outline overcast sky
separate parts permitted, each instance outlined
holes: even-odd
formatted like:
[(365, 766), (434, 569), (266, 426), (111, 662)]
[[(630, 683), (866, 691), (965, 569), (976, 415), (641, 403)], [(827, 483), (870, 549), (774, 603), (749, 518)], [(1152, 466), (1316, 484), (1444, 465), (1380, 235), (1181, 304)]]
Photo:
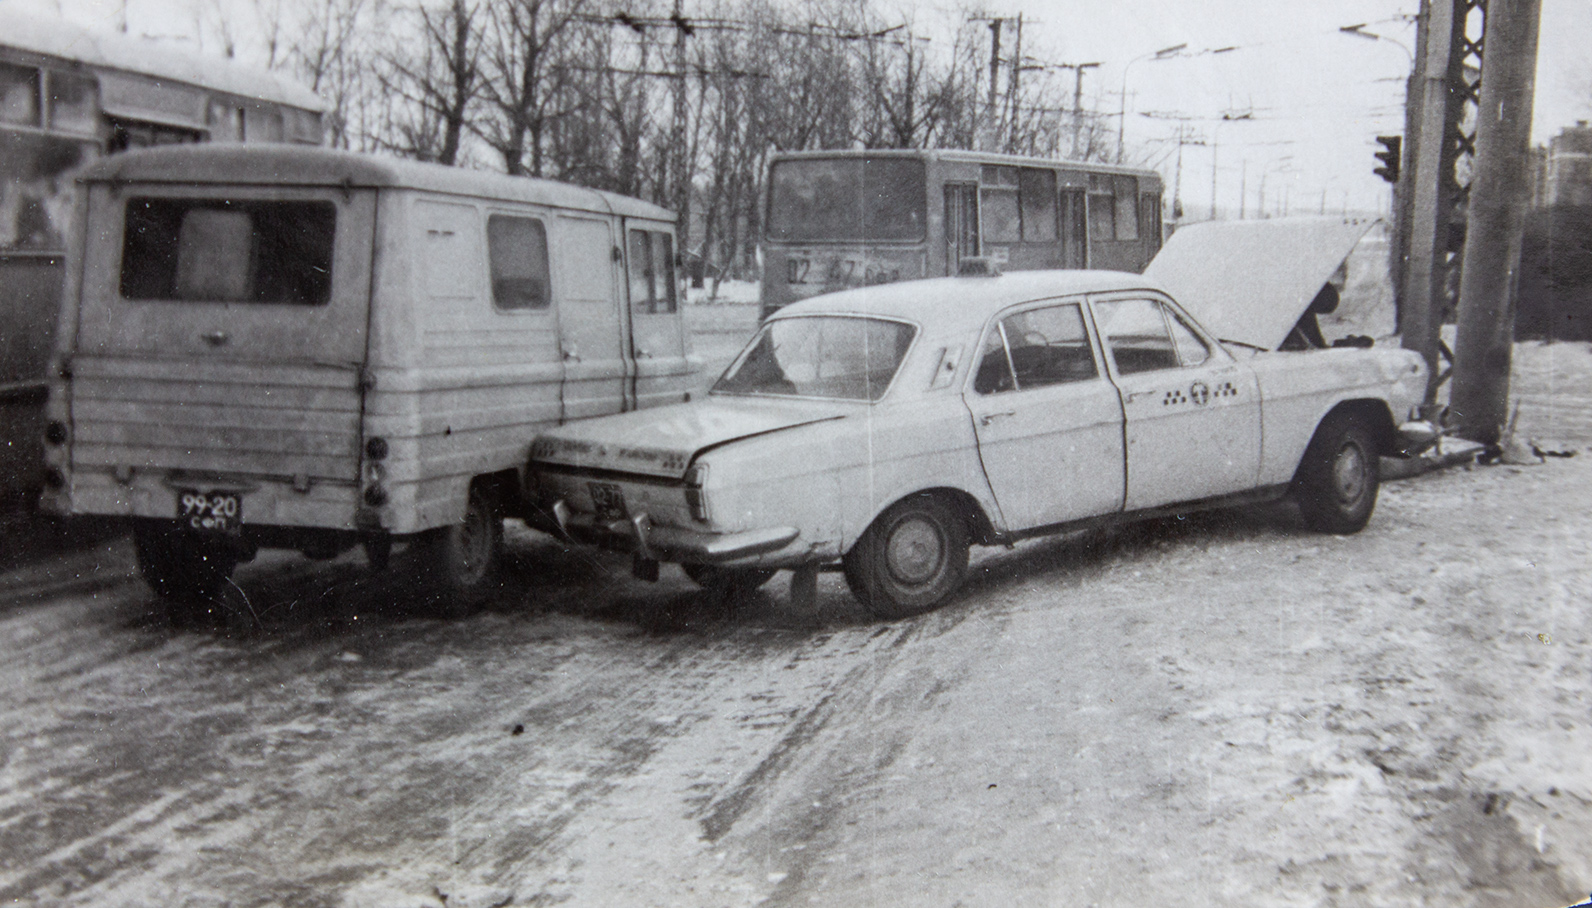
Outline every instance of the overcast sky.
[[(1184, 131), (1180, 193), (1190, 217), (1209, 214), (1213, 185), (1221, 207), (1237, 212), (1241, 185), (1251, 214), (1257, 209), (1264, 186), (1266, 210), (1276, 212), (1285, 200), (1291, 213), (1382, 208), (1386, 203), (1386, 184), (1372, 174), (1376, 135), (1402, 132), (1404, 79), (1409, 71), (1417, 0), (990, 0), (989, 15), (1024, 17), (1024, 55), (1048, 63), (1101, 63), (1084, 76), (1085, 101), (1116, 119), (1126, 85), (1128, 147), (1143, 147), (1167, 179), (1169, 196), (1178, 178), (1176, 135)], [(1544, 0), (1534, 136), (1539, 143), (1592, 112), (1592, 0)], [(0, 5), (46, 15), (62, 14), (83, 24), (114, 29), (125, 2), (130, 32), (174, 36), (197, 34), (197, 9), (247, 7), (247, 0), (0, 0)], [(902, 5), (919, 31), (935, 32), (963, 13), (954, 0)], [(1388, 40), (1358, 38), (1340, 33), (1339, 27), (1358, 24)], [(1187, 55), (1156, 61), (1154, 51), (1185, 43)], [(1235, 47), (1219, 55), (1200, 52)], [(1248, 119), (1221, 121), (1224, 114)]]

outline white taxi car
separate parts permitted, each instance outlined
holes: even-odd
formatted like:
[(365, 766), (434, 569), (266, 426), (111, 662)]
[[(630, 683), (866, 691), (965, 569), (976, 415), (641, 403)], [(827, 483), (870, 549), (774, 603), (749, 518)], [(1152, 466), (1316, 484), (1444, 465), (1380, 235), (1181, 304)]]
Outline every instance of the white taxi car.
[[(729, 591), (753, 589), (778, 569), (794, 569), (793, 594), (811, 590), (816, 570), (840, 568), (853, 594), (879, 617), (900, 617), (936, 607), (954, 593), (965, 575), (970, 544), (993, 545), (1107, 522), (1293, 495), (1309, 527), (1332, 533), (1355, 533), (1367, 524), (1378, 494), (1378, 456), (1397, 454), (1426, 385), (1425, 365), (1417, 354), (1397, 349), (1342, 348), (1273, 353), (1366, 227), (1315, 222), (1270, 228), (1271, 273), (1248, 261), (1264, 297), (1245, 309), (1214, 279), (1181, 281), (1226, 323), (1208, 330), (1173, 295), (1178, 268), (1160, 268), (1166, 279), (1094, 270), (933, 279), (852, 290), (791, 304), (767, 321), (702, 400), (566, 425), (537, 437), (532, 446), (533, 491), (564, 535), (634, 551), (638, 575), (656, 577), (658, 562), (677, 562), (699, 583)], [(1201, 261), (1233, 239), (1220, 230), (1169, 246), (1173, 260)]]

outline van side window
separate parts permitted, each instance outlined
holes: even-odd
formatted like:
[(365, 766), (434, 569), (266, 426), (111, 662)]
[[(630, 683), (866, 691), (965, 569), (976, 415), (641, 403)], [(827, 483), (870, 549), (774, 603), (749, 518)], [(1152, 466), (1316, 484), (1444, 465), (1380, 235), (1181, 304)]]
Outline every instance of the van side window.
[(132, 198), (127, 203), (119, 290), (125, 299), (320, 305), (330, 300), (336, 209), (330, 201), (276, 201), (209, 199)]
[(546, 309), (549, 305), (549, 262), (545, 227), (541, 221), (533, 218), (493, 214), (488, 218), (488, 249), (494, 306), (506, 310)]
[(669, 233), (660, 231), (630, 230), (629, 235), (629, 276), (631, 304), (636, 314), (671, 314), (677, 311), (677, 297), (672, 238)]

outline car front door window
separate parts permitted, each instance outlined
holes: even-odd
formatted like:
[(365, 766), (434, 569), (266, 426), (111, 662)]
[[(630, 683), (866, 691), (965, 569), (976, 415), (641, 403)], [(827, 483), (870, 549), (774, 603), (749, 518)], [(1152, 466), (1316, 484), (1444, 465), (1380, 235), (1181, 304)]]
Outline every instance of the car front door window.
[(1214, 351), (1170, 304), (1152, 297), (1097, 300), (1093, 306), (1102, 339), (1112, 359), (1125, 420), (1127, 475), (1125, 507), (1128, 511), (1219, 496), (1251, 488), (1258, 473), (1260, 449), (1259, 394), (1253, 371)]

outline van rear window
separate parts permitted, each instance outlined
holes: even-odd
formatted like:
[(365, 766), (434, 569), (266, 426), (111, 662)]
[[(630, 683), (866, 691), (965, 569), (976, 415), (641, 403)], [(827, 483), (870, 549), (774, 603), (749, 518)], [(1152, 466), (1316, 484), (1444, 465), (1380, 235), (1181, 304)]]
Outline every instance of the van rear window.
[(331, 201), (275, 201), (208, 199), (132, 198), (127, 202), (120, 286), (125, 299), (323, 305), (330, 297), (336, 210)]

